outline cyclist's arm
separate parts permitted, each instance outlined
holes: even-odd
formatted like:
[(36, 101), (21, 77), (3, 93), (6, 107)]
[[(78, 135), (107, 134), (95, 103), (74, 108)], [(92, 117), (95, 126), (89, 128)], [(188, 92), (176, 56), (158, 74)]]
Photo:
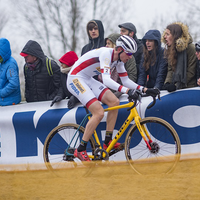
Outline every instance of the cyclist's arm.
[(117, 67), (118, 68), (116, 68), (122, 83), (122, 84), (128, 88), (133, 89), (139, 89), (141, 92), (144, 87), (137, 84), (128, 78), (128, 76), (127, 71), (126, 71), (123, 63), (121, 62), (120, 62)]
[(112, 59), (112, 55), (113, 51), (109, 51), (109, 48), (108, 50), (103, 52), (99, 57), (101, 72), (102, 76), (102, 80), (105, 85), (109, 88), (113, 90), (118, 91), (123, 93), (127, 93), (128, 89), (128, 88), (119, 84), (113, 80), (111, 78), (111, 74), (110, 72)]

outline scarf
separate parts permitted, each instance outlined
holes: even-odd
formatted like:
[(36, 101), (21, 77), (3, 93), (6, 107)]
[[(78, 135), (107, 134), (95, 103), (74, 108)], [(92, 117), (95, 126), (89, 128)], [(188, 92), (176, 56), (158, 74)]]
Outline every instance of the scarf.
[(39, 62), (41, 60), (37, 59), (34, 63), (26, 63), (26, 64), (31, 71), (33, 71)]
[(187, 53), (185, 49), (184, 51), (180, 52), (178, 52), (178, 56), (177, 60), (176, 69), (173, 75), (172, 81), (175, 85), (176, 83), (176, 88), (178, 89), (182, 89), (186, 87), (187, 87), (187, 73), (186, 75), (187, 71)]
[(69, 74), (68, 73), (71, 69), (71, 67), (63, 68), (61, 65), (60, 67), (60, 71), (65, 74)]

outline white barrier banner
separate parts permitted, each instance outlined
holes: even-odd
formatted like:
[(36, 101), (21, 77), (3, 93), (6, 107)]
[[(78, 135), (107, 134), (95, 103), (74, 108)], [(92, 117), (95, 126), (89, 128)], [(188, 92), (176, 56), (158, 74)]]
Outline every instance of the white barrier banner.
[[(86, 113), (85, 110), (81, 104), (70, 110), (67, 107), (67, 100), (64, 100), (50, 107), (51, 101), (32, 103), (22, 103), (18, 105), (2, 107), (0, 107), (0, 164), (11, 164), (34, 163), (43, 163), (43, 145), (46, 137), (50, 131), (58, 125), (65, 123), (80, 123)], [(196, 153), (200, 152), (200, 119), (199, 121), (200, 113), (200, 88), (196, 86), (196, 88), (181, 90), (171, 93), (165, 91), (161, 91), (161, 101), (157, 100), (155, 106), (150, 109), (145, 109), (152, 101), (151, 97), (143, 98), (142, 103), (137, 108), (141, 116), (142, 117), (155, 116), (166, 120), (175, 128), (180, 138), (182, 149), (182, 154), (192, 153)], [(126, 118), (128, 114), (127, 109), (121, 109), (119, 112), (115, 130), (115, 135)], [(99, 125), (97, 131), (100, 140), (104, 140), (105, 136), (106, 122), (106, 114), (105, 116)], [(125, 159), (124, 153), (123, 151), (118, 153), (110, 159), (120, 160)], [(127, 102), (127, 96), (123, 95), (120, 99), (121, 104), (122, 104)], [(125, 134), (120, 138), (119, 142), (124, 142)]]

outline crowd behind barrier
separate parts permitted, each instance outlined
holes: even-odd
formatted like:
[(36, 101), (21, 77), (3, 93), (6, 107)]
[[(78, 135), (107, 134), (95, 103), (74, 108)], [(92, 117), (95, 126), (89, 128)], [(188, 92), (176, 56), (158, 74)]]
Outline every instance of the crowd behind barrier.
[[(0, 164), (27, 163), (34, 163), (43, 162), (42, 149), (46, 137), (51, 130), (58, 125), (64, 123), (80, 123), (82, 118), (85, 114), (85, 110), (81, 104), (76, 104), (79, 100), (83, 103), (76, 94), (73, 89), (69, 80), (71, 75), (69, 71), (78, 58), (75, 52), (69, 51), (60, 58), (61, 67), (54, 61), (48, 58), (44, 53), (39, 43), (35, 41), (29, 40), (22, 50), (20, 54), (25, 60), (24, 70), (25, 84), (25, 98), (27, 103), (19, 103), (21, 98), (19, 95), (20, 88), (19, 81), (18, 67), (14, 66), (8, 70), (6, 69), (11, 58), (11, 51), (9, 42), (5, 38), (1, 38), (1, 44), (7, 43), (8, 59), (3, 53), (5, 46), (0, 49), (0, 63), (1, 67), (0, 80), (0, 88), (1, 106), (10, 105), (5, 107), (0, 107), (1, 112), (0, 121)], [(125, 77), (135, 70), (136, 73), (134, 82), (138, 84), (137, 88), (146, 93), (153, 92), (161, 90), (162, 100), (157, 102), (155, 106), (151, 109), (146, 109), (151, 100), (150, 98), (143, 99), (141, 106), (137, 106), (142, 117), (155, 116), (165, 119), (175, 128), (179, 135), (183, 147), (181, 153), (193, 153), (198, 152), (198, 144), (200, 141), (198, 134), (199, 125), (198, 118), (199, 108), (198, 104), (199, 82), (199, 63), (200, 47), (198, 41), (194, 46), (188, 27), (179, 21), (168, 25), (162, 34), (157, 30), (148, 30), (141, 41), (136, 37), (137, 29), (132, 23), (129, 22), (118, 25), (121, 36), (117, 40), (116, 47), (113, 52), (113, 62), (118, 55), (118, 60), (128, 64), (127, 59), (134, 59), (135, 64), (131, 66), (130, 71), (126, 69), (127, 73)], [(105, 41), (113, 39), (110, 36), (104, 40), (104, 30), (102, 22), (98, 20), (90, 20), (87, 25), (87, 30), (89, 43), (82, 48), (82, 55), (93, 49), (105, 46)], [(105, 144), (112, 140), (112, 130), (106, 130), (106, 115), (96, 129), (101, 139), (104, 140), (106, 134)], [(120, 103), (127, 102), (127, 95), (120, 96), (124, 88), (123, 93), (134, 96), (135, 89), (133, 83), (118, 87), (121, 93), (115, 96), (120, 97)], [(114, 135), (120, 127), (121, 123), (127, 116), (128, 112), (123, 109), (119, 111)], [(16, 102), (10, 95), (11, 102), (5, 99), (16, 88), (18, 97)], [(119, 152), (115, 157), (110, 158), (120, 160), (125, 159), (123, 152)], [(103, 83), (108, 87), (112, 88), (113, 84)], [(161, 42), (165, 44), (165, 49), (161, 48)], [(114, 62), (107, 67), (113, 69)], [(13, 78), (15, 74), (17, 82), (13, 83)], [(93, 109), (93, 115), (97, 116), (100, 112), (94, 113), (95, 109)], [(125, 135), (118, 141), (123, 143)], [(78, 147), (79, 153), (85, 150)], [(81, 143), (87, 144), (87, 141), (82, 140)], [(98, 78), (99, 72), (93, 77)], [(110, 78), (114, 78), (114, 71)], [(101, 66), (101, 62), (95, 62)], [(69, 97), (69, 100), (61, 100)], [(140, 86), (148, 87), (142, 89)], [(128, 43), (132, 44), (128, 48)], [(100, 52), (96, 57), (100, 57)], [(109, 100), (114, 102), (114, 98)], [(94, 87), (93, 90), (100, 87)], [(89, 63), (87, 67), (91, 66)]]
[[(59, 124), (68, 123), (79, 123), (85, 114), (85, 110), (81, 104), (77, 104), (77, 106), (71, 110), (67, 108), (67, 100), (63, 100), (62, 102), (56, 103), (50, 108), (51, 101), (38, 102), (34, 103), (23, 103), (13, 106), (0, 107), (0, 164), (18, 164), (43, 163), (43, 145), (46, 137), (51, 130)], [(179, 90), (170, 94), (166, 91), (161, 91), (161, 101), (157, 100), (155, 106), (150, 109), (146, 109), (151, 102), (151, 97), (143, 98), (141, 104), (136, 107), (142, 117), (146, 116), (156, 116), (164, 119), (170, 123), (176, 130), (180, 138), (182, 149), (182, 154), (196, 153), (200, 153), (200, 123), (199, 119), (200, 111), (200, 105), (199, 101), (200, 95), (199, 86), (194, 88)], [(119, 111), (119, 112), (114, 135), (120, 127), (122, 121), (126, 118), (128, 113), (125, 108)], [(106, 115), (99, 125), (97, 131), (100, 138), (105, 138), (106, 120)], [(123, 151), (118, 153), (115, 157), (110, 157), (110, 160), (125, 160), (124, 153)], [(127, 95), (122, 95), (120, 98), (120, 103), (122, 104), (127, 101)], [(120, 140), (122, 142), (125, 138), (125, 134)]]

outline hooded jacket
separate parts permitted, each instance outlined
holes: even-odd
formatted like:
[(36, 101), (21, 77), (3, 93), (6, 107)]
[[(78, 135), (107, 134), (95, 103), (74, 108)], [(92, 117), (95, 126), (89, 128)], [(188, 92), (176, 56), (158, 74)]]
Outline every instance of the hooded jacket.
[(104, 28), (102, 22), (99, 20), (92, 20), (88, 22), (87, 26), (88, 27), (88, 24), (91, 22), (94, 22), (98, 27), (99, 33), (99, 37), (94, 39), (93, 39), (90, 37), (88, 28), (87, 29), (87, 33), (89, 38), (89, 43), (82, 48), (81, 56), (91, 50), (94, 49), (102, 47), (105, 45), (104, 36)]
[(11, 58), (11, 53), (10, 44), (8, 40), (4, 38), (1, 38), (0, 41), (0, 56), (1, 56), (3, 60), (1, 64), (0, 62), (0, 106), (12, 105), (20, 103), (21, 99), (20, 87), (19, 74), (18, 66), (16, 61), (12, 56)]
[[(177, 24), (181, 26), (183, 33), (181, 37), (177, 39), (176, 43), (177, 57), (177, 63), (175, 72), (173, 72), (172, 67), (173, 66), (168, 65), (168, 71), (165, 83), (171, 83), (176, 85), (176, 89), (190, 88), (193, 87), (197, 86), (196, 81), (196, 64), (195, 45), (191, 43), (193, 42), (192, 38), (189, 33), (188, 28), (186, 25), (180, 22), (176, 22), (173, 24)], [(165, 30), (164, 32), (161, 41), (165, 44), (167, 43), (166, 42), (164, 38), (165, 34)]]
[[(144, 56), (143, 54), (142, 59), (140, 65), (138, 77), (138, 82), (136, 82), (140, 85), (145, 86), (148, 88), (156, 88), (161, 89), (164, 83), (167, 73), (167, 62), (165, 58), (164, 60), (164, 50), (161, 46), (161, 35), (159, 31), (157, 30), (149, 30), (142, 39), (145, 49), (146, 47), (146, 40), (153, 40), (157, 42), (158, 46), (156, 53), (156, 61), (154, 65), (148, 67), (150, 68), (146, 71), (144, 65), (143, 67), (144, 60)], [(149, 76), (149, 78), (147, 81), (147, 76)]]
[(27, 102), (33, 102), (51, 100), (55, 97), (58, 91), (60, 84), (60, 77), (61, 75), (60, 68), (55, 61), (51, 60), (51, 66), (53, 73), (52, 77), (49, 75), (46, 64), (46, 57), (41, 47), (36, 41), (30, 40), (29, 40), (22, 50), (22, 53), (28, 54), (36, 57), (39, 59), (39, 63), (36, 66), (34, 70), (31, 70), (26, 64), (24, 65), (25, 87), (25, 97)]

